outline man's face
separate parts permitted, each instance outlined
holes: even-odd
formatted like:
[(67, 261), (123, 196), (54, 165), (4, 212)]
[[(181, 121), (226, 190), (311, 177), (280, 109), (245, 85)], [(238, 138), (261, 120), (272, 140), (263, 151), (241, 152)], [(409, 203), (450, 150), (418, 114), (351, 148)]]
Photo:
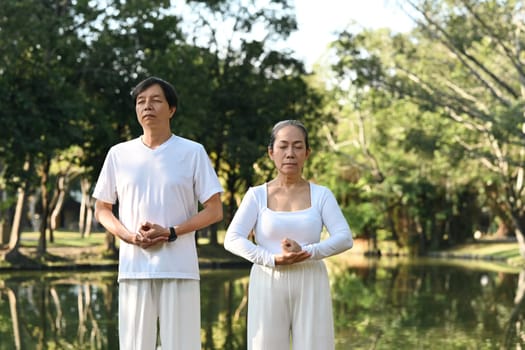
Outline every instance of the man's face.
[(154, 84), (138, 95), (136, 101), (136, 114), (139, 122), (143, 128), (149, 128), (157, 126), (169, 126), (169, 121), (175, 112), (176, 108), (174, 107), (170, 107), (162, 89), (159, 84)]

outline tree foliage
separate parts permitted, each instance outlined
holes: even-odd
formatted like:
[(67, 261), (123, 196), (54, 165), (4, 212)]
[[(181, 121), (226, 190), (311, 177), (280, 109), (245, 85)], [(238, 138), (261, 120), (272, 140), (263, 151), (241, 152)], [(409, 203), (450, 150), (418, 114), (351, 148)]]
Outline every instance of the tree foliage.
[[(257, 173), (253, 165), (266, 154), (265, 146), (272, 124), (281, 119), (301, 119), (312, 123), (320, 116), (312, 107), (318, 99), (303, 79), (304, 71), (301, 63), (280, 52), (268, 49), (268, 42), (284, 39), (296, 26), (293, 11), (288, 1), (279, 0), (247, 6), (241, 1), (190, 1), (174, 5), (167, 1), (100, 1), (38, 1), (24, 0), (0, 5), (0, 44), (5, 48), (0, 55), (0, 102), (5, 128), (0, 131), (5, 142), (0, 148), (3, 177), (10, 186), (5, 188), (5, 196), (14, 196), (21, 187), (28, 194), (39, 193), (41, 197), (37, 206), (42, 218), (40, 252), (45, 253), (46, 234), (50, 227), (50, 217), (57, 214), (53, 204), (58, 203), (55, 183), (64, 183), (64, 173), (53, 166), (60, 159), (70, 159), (76, 166), (75, 175), (85, 193), (94, 182), (108, 149), (112, 144), (138, 136), (141, 132), (129, 93), (137, 82), (150, 75), (162, 77), (175, 85), (181, 102), (172, 124), (174, 133), (204, 143), (228, 193), (224, 200), (233, 214), (239, 196), (247, 187), (268, 175), (269, 169)], [(76, 149), (74, 158), (67, 158), (70, 149)], [(196, 22), (188, 16), (197, 15)]]
[[(409, 34), (396, 34), (386, 31), (353, 33), (343, 32), (334, 46), (337, 59), (333, 69), (340, 82), (349, 83), (350, 89), (340, 89), (354, 105), (353, 114), (366, 114), (367, 138), (385, 176), (384, 184), (372, 187), (387, 204), (385, 222), (391, 223), (391, 232), (399, 239), (401, 234), (416, 238), (421, 248), (465, 240), (478, 227), (483, 206), (504, 220), (509, 217), (521, 243), (523, 236), (523, 99), (523, 10), (518, 2), (452, 0), (448, 1), (403, 1), (410, 9), (418, 26)], [(525, 246), (520, 244), (523, 253)]]

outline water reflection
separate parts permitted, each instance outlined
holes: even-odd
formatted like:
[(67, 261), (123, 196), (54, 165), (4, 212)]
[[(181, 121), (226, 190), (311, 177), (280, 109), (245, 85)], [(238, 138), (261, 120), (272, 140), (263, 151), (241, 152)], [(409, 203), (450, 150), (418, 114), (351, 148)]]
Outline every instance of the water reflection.
[(440, 262), (429, 263), (423, 260), (389, 265), (383, 263), (374, 268), (366, 267), (347, 269), (333, 278), (334, 303), (339, 349), (504, 349), (508, 348), (519, 349), (524, 345), (523, 317), (525, 313), (522, 305), (514, 300), (520, 283), (517, 274), (485, 271), (475, 268), (476, 265), (445, 265)]
[(118, 349), (116, 334), (117, 289), (114, 272), (104, 272), (76, 274), (68, 273), (19, 273), (0, 274), (0, 349)]
[(204, 271), (201, 275), (201, 298), (202, 348), (208, 350), (235, 350), (246, 349), (246, 321), (248, 277), (248, 270), (226, 270)]
[[(453, 265), (421, 260), (413, 261), (370, 260), (363, 263), (350, 260), (344, 263), (331, 261), (329, 265), (333, 294), (337, 349), (517, 349), (525, 347), (524, 317), (525, 313), (525, 272), (496, 272), (470, 265)], [(117, 314), (117, 293), (116, 272), (90, 272), (32, 273), (12, 272), (0, 274), (0, 349), (118, 349)], [(205, 350), (235, 350), (246, 349), (246, 315), (248, 279), (248, 270), (202, 270), (201, 292), (202, 310), (202, 343)]]

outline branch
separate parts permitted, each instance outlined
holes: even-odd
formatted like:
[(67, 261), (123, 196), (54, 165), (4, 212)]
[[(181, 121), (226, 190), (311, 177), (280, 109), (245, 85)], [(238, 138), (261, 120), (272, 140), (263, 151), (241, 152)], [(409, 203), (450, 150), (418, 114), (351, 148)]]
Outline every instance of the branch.
[[(345, 152), (340, 151), (341, 144), (337, 144), (334, 139), (330, 131), (326, 125), (324, 125), (323, 130), (327, 139), (329, 146), (333, 149), (336, 154), (341, 155), (348, 159), (351, 163), (361, 170), (364, 170), (369, 172), (373, 175), (374, 179), (378, 182), (382, 182), (384, 180), (384, 176), (377, 165), (377, 163), (373, 157), (366, 157), (374, 161), (372, 168), (366, 164), (364, 164), (359, 162), (353, 157), (349, 154)], [(367, 153), (365, 151), (365, 156)]]
[(464, 99), (472, 102), (478, 106), (479, 106), (480, 111), (481, 110), (485, 113), (490, 113), (489, 108), (475, 97), (470, 94), (452, 81), (445, 79), (444, 83), (447, 86), (455, 92)]
[[(523, 62), (520, 61), (520, 53), (519, 40), (517, 40), (517, 52), (513, 53), (511, 49), (503, 42), (499, 36), (495, 35), (492, 29), (480, 16), (469, 3), (469, 1), (461, 0), (463, 4), (478, 22), (488, 35), (496, 41), (502, 48), (506, 55), (509, 59), (520, 75), (520, 79), (525, 80), (525, 72), (523, 69)], [(521, 22), (518, 21), (518, 31), (521, 26)], [(515, 35), (517, 39), (520, 35)]]
[(461, 146), (467, 151), (470, 153), (475, 154), (475, 156), (476, 160), (480, 161), (482, 165), (483, 165), (491, 171), (497, 173), (502, 173), (502, 170), (498, 165), (494, 164), (490, 158), (486, 156), (484, 156), (479, 152), (476, 151), (481, 147), (479, 146), (474, 146), (469, 144), (465, 142), (457, 136), (455, 136), (453, 141), (454, 141)]
[(450, 36), (438, 23), (433, 20), (427, 12), (419, 7), (411, 1), (407, 2), (416, 10), (423, 15), (428, 24), (416, 19), (415, 20), (421, 27), (431, 33), (435, 32), (431, 30), (430, 25), (434, 26), (438, 32), (443, 36), (437, 35), (438, 40), (454, 54), (460, 61), (490, 92), (493, 96), (507, 106), (510, 106), (510, 102), (506, 100), (498, 90), (489, 82), (482, 77), (477, 70), (468, 63), (466, 59), (467, 59), (480, 69), (508, 92), (516, 99), (518, 95), (510, 86), (500, 79), (473, 56), (469, 54), (464, 50), (455, 46), (452, 43)]
[(448, 112), (448, 113), (452, 120), (462, 125), (469, 130), (476, 131), (483, 133), (488, 133), (489, 131), (484, 124), (475, 123), (471, 120), (469, 120), (465, 118), (459, 114), (453, 109), (448, 107), (445, 107), (445, 111)]
[[(491, 115), (470, 107), (467, 99), (462, 99), (456, 94), (447, 94), (435, 87), (430, 83), (422, 79), (414, 73), (402, 67), (396, 67), (406, 74), (408, 78), (419, 86), (430, 95), (436, 97), (433, 101), (443, 108), (453, 108), (455, 102), (455, 109), (485, 122), (493, 123), (495, 122)], [(412, 95), (413, 97), (420, 98), (420, 97)], [(428, 97), (423, 99), (427, 101)]]
[(373, 156), (369, 149), (366, 137), (365, 130), (364, 119), (362, 115), (358, 109), (359, 133), (359, 142), (364, 155), (370, 162), (372, 165), (372, 173), (375, 178), (380, 182), (384, 181), (384, 176), (381, 170), (378, 162), (375, 156)]

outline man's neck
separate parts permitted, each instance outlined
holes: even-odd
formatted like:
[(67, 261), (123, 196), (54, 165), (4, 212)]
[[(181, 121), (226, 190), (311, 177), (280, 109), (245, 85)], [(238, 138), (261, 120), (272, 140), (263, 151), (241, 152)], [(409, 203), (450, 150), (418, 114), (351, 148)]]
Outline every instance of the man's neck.
[(165, 132), (153, 132), (149, 131), (149, 132), (145, 130), (144, 133), (141, 138), (142, 142), (149, 148), (154, 149), (161, 145), (169, 139), (172, 135), (170, 129)]

